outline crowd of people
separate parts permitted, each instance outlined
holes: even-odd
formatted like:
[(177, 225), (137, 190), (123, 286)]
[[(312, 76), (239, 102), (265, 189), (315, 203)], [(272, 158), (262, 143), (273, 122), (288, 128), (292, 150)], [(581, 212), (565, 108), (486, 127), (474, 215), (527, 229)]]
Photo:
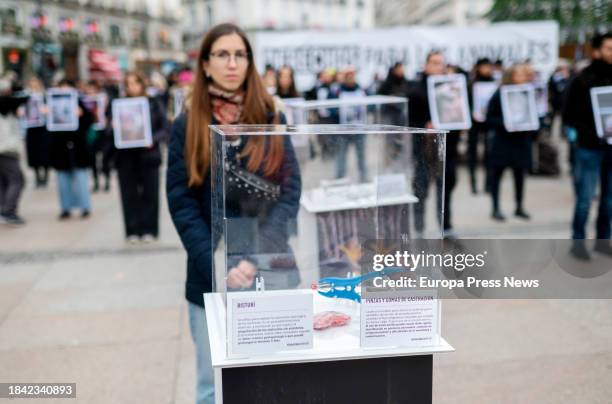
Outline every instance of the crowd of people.
[[(113, 80), (78, 82), (59, 78), (47, 89), (35, 75), (22, 84), (13, 73), (0, 78), (0, 201), (2, 222), (14, 226), (24, 225), (26, 221), (19, 213), (19, 202), (25, 183), (25, 176), (21, 169), (20, 158), (24, 150), (27, 165), (33, 172), (35, 189), (47, 188), (50, 170), (55, 171), (59, 204), (58, 220), (67, 221), (77, 212), (83, 220), (92, 215), (92, 194), (111, 191), (112, 173), (116, 171), (120, 193), (120, 203), (122, 207), (126, 242), (132, 243), (153, 241), (159, 236), (159, 187), (163, 144), (167, 143), (170, 124), (181, 106), (175, 95), (191, 83), (193, 74), (186, 66), (166, 77), (156, 72), (147, 77), (136, 72), (127, 72), (121, 82)], [(117, 147), (113, 126), (112, 100), (144, 96), (148, 101), (152, 143), (144, 147), (125, 148)], [(72, 112), (78, 116), (78, 125), (68, 130), (51, 130), (44, 120), (50, 112), (47, 104), (50, 91), (75, 90), (78, 95), (78, 107)], [(97, 97), (104, 101), (99, 104), (87, 101)], [(29, 124), (32, 117), (41, 118), (39, 123)], [(40, 104), (29, 103), (40, 99)]]
[[(158, 237), (160, 170), (167, 149), (166, 192), (171, 217), (187, 254), (186, 298), (189, 303), (190, 326), (197, 353), (197, 402), (211, 402), (214, 393), (203, 294), (212, 290), (212, 260), (216, 243), (211, 224), (211, 155), (210, 124), (266, 124), (286, 122), (282, 102), (296, 97), (311, 100), (349, 99), (374, 94), (400, 96), (410, 99), (408, 110), (386, 108), (386, 123), (434, 129), (427, 78), (450, 73), (464, 75), (470, 95), (478, 82), (499, 83), (488, 102), (485, 115), (478, 117), (475, 109), (470, 130), (451, 130), (446, 137), (445, 181), (435, 180), (439, 205), (444, 204), (444, 215), (438, 219), (446, 237), (453, 237), (452, 211), (462, 137), (467, 137), (466, 153), (472, 193), (479, 193), (478, 181), (491, 196), (491, 218), (502, 223), (505, 219), (500, 203), (500, 185), (503, 173), (509, 168), (514, 175), (515, 216), (529, 221), (524, 199), (527, 174), (533, 170), (533, 144), (549, 134), (544, 130), (507, 131), (500, 88), (507, 85), (536, 84), (540, 79), (528, 61), (502, 68), (502, 63), (480, 58), (470, 73), (448, 64), (442, 51), (429, 52), (422, 72), (413, 80), (406, 80), (403, 64), (395, 62), (384, 81), (375, 80), (369, 88), (360, 88), (355, 67), (327, 68), (318, 74), (315, 86), (302, 94), (297, 90), (292, 67), (282, 66), (277, 70), (269, 65), (260, 76), (255, 66), (252, 48), (244, 32), (233, 24), (221, 24), (211, 29), (203, 39), (194, 69), (185, 68), (166, 77), (155, 71), (147, 77), (135, 72), (126, 73), (122, 82), (96, 82), (76, 83), (64, 79), (54, 83), (53, 88), (78, 91), (77, 123), (73, 129), (51, 130), (43, 124), (25, 128), (25, 148), (28, 165), (34, 172), (35, 188), (47, 187), (50, 168), (56, 172), (60, 220), (69, 220), (76, 209), (84, 220), (93, 213), (92, 192), (110, 191), (112, 170), (117, 171), (126, 242), (151, 242)], [(226, 189), (226, 213), (230, 218), (248, 216), (258, 223), (252, 231), (243, 229), (232, 243), (242, 246), (236, 257), (228, 260), (227, 288), (252, 289), (257, 272), (257, 262), (251, 258), (255, 246), (267, 253), (292, 253), (288, 241), (292, 228), (286, 224), (297, 219), (301, 189), (301, 173), (292, 141), (275, 136), (265, 140), (255, 136), (232, 139), (226, 157), (233, 162), (226, 168), (237, 186)], [(576, 241), (572, 252), (578, 259), (590, 259), (583, 239), (590, 206), (598, 184), (600, 200), (597, 223), (597, 251), (612, 255), (609, 242), (612, 205), (612, 146), (596, 134), (591, 107), (590, 88), (612, 85), (612, 35), (606, 34), (594, 38), (592, 61), (579, 72), (562, 61), (547, 84), (550, 110), (540, 115), (540, 127), (548, 130), (554, 117), (561, 114), (563, 133), (569, 144), (576, 197), (572, 236)], [(43, 102), (48, 95), (40, 80), (31, 77), (23, 87), (13, 75), (0, 78), (0, 209), (3, 222), (19, 226), (26, 222), (18, 213), (19, 199), (25, 183), (19, 160), (23, 144), (20, 125), (28, 114), (30, 100), (43, 99), (42, 114), (49, 113)], [(128, 98), (146, 98), (151, 136), (146, 146), (120, 148), (113, 124), (113, 101)], [(425, 205), (434, 175), (426, 169), (429, 137), (415, 137), (413, 144), (415, 171), (412, 188), (419, 201), (414, 206), (417, 237), (422, 236), (425, 228)], [(359, 182), (371, 181), (366, 162), (366, 137), (362, 133), (339, 136), (333, 145), (323, 141), (318, 151), (335, 156), (335, 174), (339, 179), (347, 175), (347, 155), (350, 145), (355, 147)], [(362, 122), (368, 109), (317, 108), (316, 122), (328, 124)], [(239, 185), (247, 176), (252, 184), (275, 184), (249, 194)], [(85, 99), (102, 94), (106, 101), (103, 111), (92, 109)], [(477, 168), (481, 160), (486, 174), (480, 181)], [(539, 164), (545, 164), (547, 159), (540, 155)]]

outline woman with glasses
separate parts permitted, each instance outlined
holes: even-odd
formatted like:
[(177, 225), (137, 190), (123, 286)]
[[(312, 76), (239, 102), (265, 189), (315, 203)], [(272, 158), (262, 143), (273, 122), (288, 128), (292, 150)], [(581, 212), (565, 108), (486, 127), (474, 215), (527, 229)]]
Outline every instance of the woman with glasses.
[[(172, 218), (188, 256), (186, 288), (191, 332), (197, 351), (197, 403), (214, 403), (214, 388), (203, 295), (212, 290), (212, 262), (216, 240), (211, 231), (211, 141), (210, 124), (268, 124), (282, 122), (284, 118), (276, 111), (273, 99), (267, 92), (254, 64), (250, 45), (243, 30), (231, 24), (221, 24), (211, 29), (202, 41), (191, 97), (185, 101), (185, 111), (174, 122), (170, 138), (166, 187), (169, 207)], [(229, 225), (245, 221), (257, 225), (254, 233), (236, 228), (232, 234), (229, 250), (239, 244), (247, 255), (228, 257), (227, 289), (252, 289), (258, 269), (255, 254), (265, 252), (290, 252), (287, 242), (289, 222), (296, 219), (301, 191), (301, 178), (294, 151), (288, 137), (268, 136), (243, 136), (232, 140), (227, 152), (227, 161), (232, 163), (225, 176), (230, 176), (241, 170), (241, 176), (254, 176), (263, 181), (277, 185), (278, 193), (269, 203), (261, 203), (241, 189), (226, 188), (225, 211)], [(293, 284), (286, 287), (295, 287), (299, 279), (294, 279)], [(258, 251), (245, 251), (256, 246)], [(262, 245), (268, 245), (266, 251), (262, 251)]]

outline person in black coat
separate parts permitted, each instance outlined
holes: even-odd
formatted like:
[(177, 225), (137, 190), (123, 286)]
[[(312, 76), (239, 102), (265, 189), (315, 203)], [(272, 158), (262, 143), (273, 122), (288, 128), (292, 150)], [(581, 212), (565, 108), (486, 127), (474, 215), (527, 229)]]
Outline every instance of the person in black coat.
[[(186, 112), (174, 121), (170, 137), (166, 183), (167, 196), (171, 217), (187, 253), (187, 274), (185, 295), (188, 302), (190, 328), (197, 354), (197, 404), (214, 403), (214, 387), (203, 295), (213, 290), (213, 254), (222, 230), (212, 227), (225, 219), (217, 216), (223, 212), (211, 208), (213, 185), (212, 169), (228, 166), (224, 176), (214, 176), (218, 180), (225, 177), (226, 184), (215, 182), (215, 202), (219, 202), (219, 185), (225, 185), (225, 207), (215, 206), (224, 209), (228, 233), (225, 239), (227, 259), (225, 268), (227, 289), (249, 290), (255, 287), (255, 277), (265, 272), (264, 279), (268, 279), (279, 270), (287, 275), (284, 288), (295, 287), (299, 281), (296, 264), (288, 244), (289, 231), (296, 220), (301, 192), (301, 178), (298, 164), (289, 138), (274, 136), (244, 136), (227, 139), (226, 159), (219, 162), (220, 154), (212, 154), (210, 124), (234, 124), (243, 123), (258, 124), (277, 123), (282, 121), (256, 70), (252, 50), (245, 33), (233, 24), (221, 24), (211, 29), (204, 38), (200, 49), (192, 95), (185, 105)], [(259, 200), (232, 172), (264, 180), (278, 187), (278, 195), (269, 200)], [(280, 260), (260, 260), (263, 255), (280, 257)]]
[[(469, 168), (471, 189), (473, 194), (477, 194), (478, 191), (476, 183), (476, 171), (478, 160), (478, 147), (482, 139), (484, 144), (485, 180), (485, 190), (490, 190), (490, 178), (487, 164), (488, 160), (488, 143), (487, 141), (488, 129), (485, 123), (476, 119), (476, 115), (472, 121), (472, 126), (468, 133), (468, 164)], [(493, 73), (493, 63), (487, 58), (482, 58), (477, 61), (474, 70), (474, 76), (469, 87), (469, 99), (470, 105), (473, 109), (473, 91), (475, 83), (484, 82), (494, 82)]]
[(573, 243), (571, 252), (577, 259), (590, 260), (590, 255), (585, 246), (586, 230), (590, 207), (599, 181), (600, 197), (596, 225), (596, 243), (595, 250), (606, 255), (612, 255), (612, 248), (610, 244), (612, 213), (612, 145), (609, 140), (598, 136), (594, 118), (591, 96), (591, 88), (612, 86), (612, 32), (593, 37), (592, 49), (599, 56), (575, 78), (569, 86), (565, 105), (563, 109), (563, 117), (566, 124), (576, 129), (577, 135), (577, 144), (574, 151), (574, 167), (573, 171), (576, 200), (572, 223), (572, 235)]
[[(159, 236), (159, 192), (161, 156), (160, 144), (167, 136), (168, 126), (165, 112), (157, 99), (148, 98), (153, 142), (151, 146), (116, 150), (114, 154), (120, 189), (126, 241), (133, 244), (140, 239), (145, 242), (151, 242)], [(125, 77), (125, 87), (127, 97), (146, 97), (145, 92), (146, 88), (144, 79), (136, 73), (128, 73)]]
[[(44, 120), (40, 126), (30, 127), (26, 130), (26, 149), (28, 166), (33, 169), (35, 176), (35, 184), (37, 188), (42, 187), (46, 187), (48, 180), (48, 171), (50, 164), (49, 158), (50, 148), (50, 139), (49, 134), (44, 124)], [(27, 91), (31, 94), (37, 94), (44, 98), (44, 88), (41, 80), (35, 77), (29, 79)], [(38, 112), (42, 114), (43, 110)]]
[[(489, 159), (490, 163), (491, 176), (492, 218), (498, 221), (505, 221), (505, 217), (501, 212), (499, 202), (499, 192), (503, 173), (506, 168), (511, 168), (514, 176), (515, 198), (516, 203), (515, 216), (528, 221), (531, 216), (524, 210), (523, 203), (525, 178), (528, 171), (531, 167), (532, 161), (531, 153), (532, 143), (535, 133), (531, 131), (525, 132), (509, 132), (505, 129), (501, 101), (501, 92), (499, 88), (491, 98), (487, 110), (486, 125), (494, 132), (491, 142)], [(529, 81), (528, 71), (526, 65), (515, 65), (507, 69), (502, 80), (502, 85), (523, 84)]]
[[(421, 134), (413, 136), (413, 157), (415, 161), (415, 172), (413, 180), (413, 188), (416, 196), (419, 200), (414, 204), (415, 228), (418, 238), (423, 237), (425, 228), (425, 207), (431, 180), (436, 179), (437, 212), (444, 210), (444, 215), (438, 215), (438, 220), (444, 231), (444, 237), (449, 238), (454, 237), (451, 219), (451, 199), (452, 191), (456, 185), (457, 153), (460, 131), (451, 131), (446, 136), (444, 178), (439, 170), (439, 161), (437, 153), (438, 145), (433, 142), (434, 135)], [(433, 51), (428, 54), (424, 71), (419, 79), (408, 83), (407, 96), (409, 100), (409, 125), (412, 127), (432, 129), (427, 86), (427, 78), (431, 75), (444, 74), (446, 68), (443, 54), (438, 51)]]
[[(58, 189), (60, 197), (61, 211), (58, 219), (63, 220), (70, 218), (72, 208), (79, 208), (81, 212), (81, 218), (89, 217), (91, 210), (91, 197), (87, 172), (90, 162), (90, 157), (87, 142), (87, 133), (94, 120), (93, 116), (87, 109), (80, 99), (78, 103), (79, 124), (77, 129), (73, 131), (56, 131), (50, 132), (51, 141), (50, 154), (51, 166), (57, 171), (58, 181)], [(59, 84), (59, 88), (74, 89), (74, 84), (68, 80), (62, 80)]]

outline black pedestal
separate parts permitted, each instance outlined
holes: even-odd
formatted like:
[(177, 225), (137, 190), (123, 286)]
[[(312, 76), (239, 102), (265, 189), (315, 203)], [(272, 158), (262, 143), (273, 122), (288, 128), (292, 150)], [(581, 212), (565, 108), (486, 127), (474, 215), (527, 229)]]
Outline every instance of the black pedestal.
[(306, 363), (232, 368), (222, 369), (223, 397), (223, 404), (345, 404), (401, 404), (405, 403), (424, 404), (432, 402), (432, 375), (433, 355), (428, 355)]

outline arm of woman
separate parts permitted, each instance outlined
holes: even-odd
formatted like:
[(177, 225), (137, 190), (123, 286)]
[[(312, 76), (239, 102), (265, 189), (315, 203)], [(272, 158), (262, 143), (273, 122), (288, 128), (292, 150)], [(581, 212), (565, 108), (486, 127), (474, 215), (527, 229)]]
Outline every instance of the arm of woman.
[[(202, 274), (202, 278), (209, 284), (212, 280), (211, 276), (212, 256), (212, 244), (211, 231), (208, 224), (203, 218), (196, 192), (193, 188), (188, 187), (188, 176), (184, 156), (184, 150), (186, 119), (184, 114), (173, 123), (168, 150), (168, 165), (166, 179), (166, 193), (171, 217), (190, 260), (194, 262), (197, 269)], [(202, 186), (211, 186), (206, 183)]]

